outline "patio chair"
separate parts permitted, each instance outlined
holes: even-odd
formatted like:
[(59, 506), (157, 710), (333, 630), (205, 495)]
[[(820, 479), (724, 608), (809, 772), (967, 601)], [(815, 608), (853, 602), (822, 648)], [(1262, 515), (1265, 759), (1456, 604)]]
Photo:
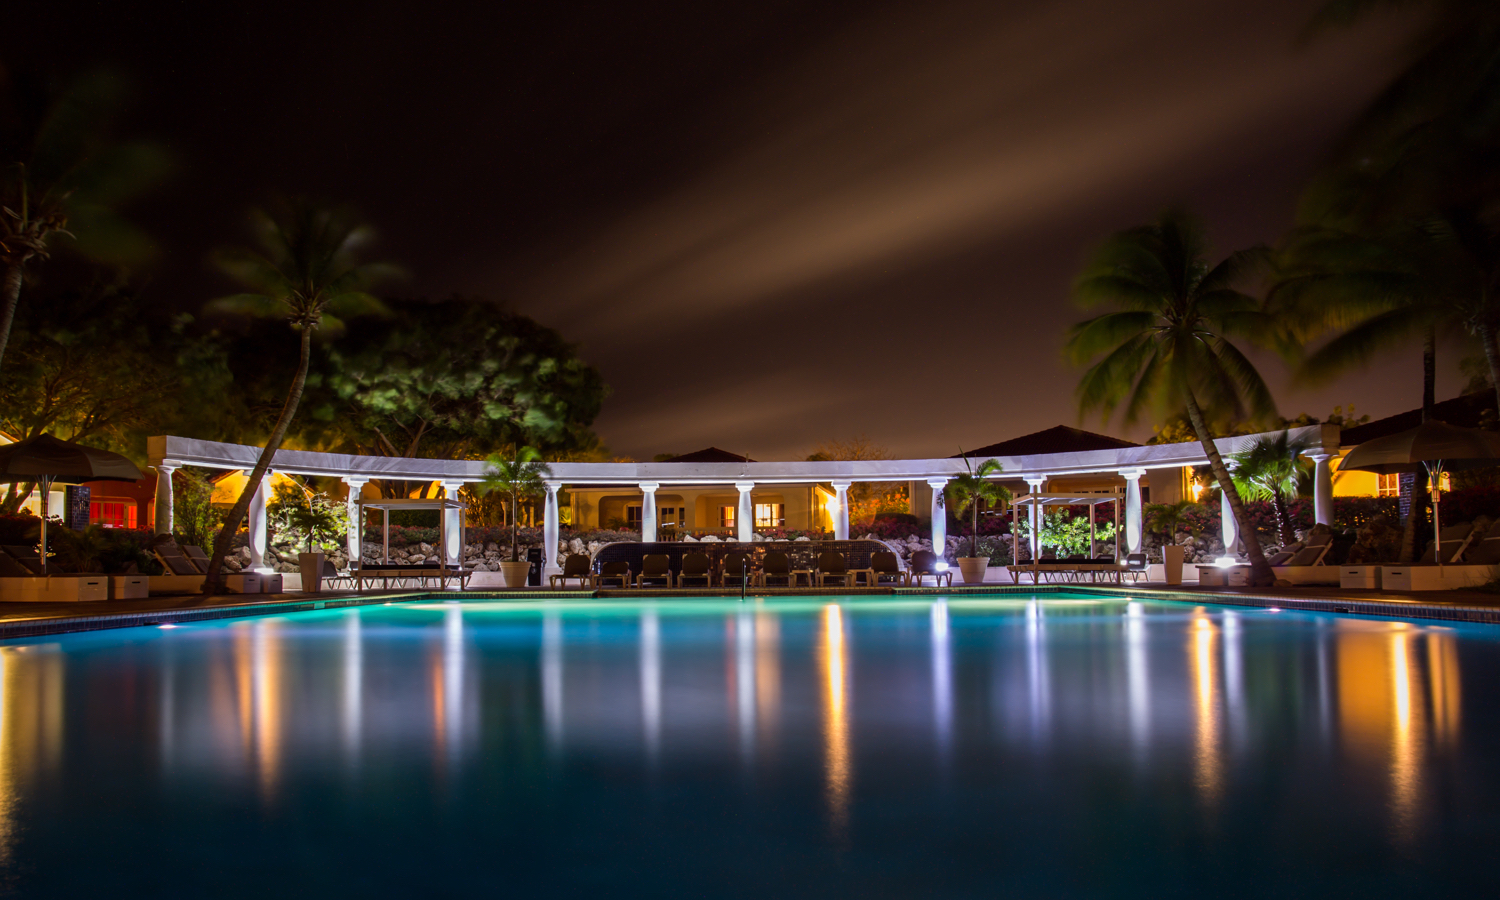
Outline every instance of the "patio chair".
[(556, 588), (560, 581), (566, 589), (568, 580), (577, 578), (580, 588), (586, 588), (590, 582), (592, 561), (587, 554), (576, 553), (570, 555), (565, 559), (562, 571), (549, 576), (549, 587)]
[(911, 565), (907, 580), (908, 586), (914, 579), (918, 587), (922, 586), (924, 577), (934, 577), (935, 586), (943, 583), (945, 579), (947, 585), (951, 588), (952, 578), (951, 570), (938, 570), (938, 558), (934, 552), (927, 550), (919, 550), (912, 554)]
[(1125, 565), (1122, 571), (1122, 577), (1129, 577), (1133, 582), (1137, 581), (1149, 571), (1149, 562), (1145, 553), (1132, 553), (1125, 556)]
[(632, 584), (632, 574), (628, 561), (617, 560), (602, 563), (597, 573), (592, 576), (592, 584), (596, 589), (602, 586), (608, 581), (618, 581), (621, 588), (629, 588)]
[(850, 586), (851, 577), (844, 554), (833, 551), (826, 551), (820, 554), (817, 569), (818, 586), (826, 586), (830, 578), (836, 579), (846, 587)]
[(705, 587), (712, 587), (711, 559), (706, 554), (699, 551), (684, 554), (677, 580), (677, 587), (685, 587), (688, 579), (701, 579)]
[(347, 572), (341, 573), (331, 560), (325, 558), (322, 565), (321, 586), (326, 589), (339, 590), (349, 590), (354, 588), (354, 574)]
[(726, 554), (720, 562), (719, 572), (720, 584), (726, 587), (732, 582), (738, 587), (741, 583), (742, 577), (746, 585), (754, 584), (756, 579), (756, 570), (750, 565), (749, 554), (742, 551), (733, 551)]
[(900, 569), (899, 559), (893, 551), (874, 551), (871, 555), (871, 562), (869, 570), (871, 574), (871, 586), (877, 586), (883, 578), (890, 578), (894, 583), (903, 584), (907, 582), (907, 574)]
[(636, 577), (636, 588), (644, 588), (648, 580), (657, 580), (664, 581), (666, 587), (670, 588), (675, 586), (673, 575), (671, 571), (669, 557), (665, 554), (648, 554), (643, 557), (642, 570)]
[(760, 579), (761, 586), (765, 587), (772, 578), (784, 579), (788, 588), (794, 583), (790, 561), (787, 553), (780, 551), (770, 551), (765, 554)]

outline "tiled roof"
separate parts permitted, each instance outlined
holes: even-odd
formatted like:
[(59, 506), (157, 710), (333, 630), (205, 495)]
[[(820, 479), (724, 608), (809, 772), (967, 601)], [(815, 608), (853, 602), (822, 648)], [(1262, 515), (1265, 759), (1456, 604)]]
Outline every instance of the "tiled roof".
[(671, 458), (663, 462), (676, 463), (718, 463), (755, 462), (755, 460), (714, 447), (705, 449)]
[(1017, 456), (1111, 449), (1120, 449), (1141, 446), (1137, 443), (1062, 425), (980, 448), (950, 457), (957, 458), (964, 456), (971, 458), (1005, 456)]
[[(1478, 427), (1486, 409), (1493, 415), (1496, 410), (1496, 396), (1494, 392), (1486, 390), (1435, 403), (1432, 417), (1447, 424), (1462, 427)], [(1417, 427), (1422, 421), (1422, 412), (1419, 408), (1342, 430), (1340, 444), (1350, 446)]]

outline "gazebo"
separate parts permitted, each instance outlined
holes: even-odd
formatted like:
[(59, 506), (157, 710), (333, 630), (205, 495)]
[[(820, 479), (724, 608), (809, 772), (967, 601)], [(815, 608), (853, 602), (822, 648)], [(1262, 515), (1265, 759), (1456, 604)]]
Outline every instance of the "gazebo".
[[(366, 510), (380, 510), (382, 514), (382, 563), (379, 569), (391, 573), (390, 546), (390, 511), (412, 511), (439, 510), (439, 534), (438, 547), (442, 562), (436, 568), (441, 587), (445, 590), (451, 572), (462, 582), (461, 570), (466, 524), (464, 514), (468, 506), (461, 501), (446, 498), (428, 499), (401, 498), (397, 499), (358, 500), (357, 526), (361, 534), (366, 520)], [(351, 573), (362, 582), (363, 555), (362, 551), (351, 560)], [(405, 569), (398, 577), (415, 578), (417, 574)]]
[(1040, 535), (1041, 519), (1047, 506), (1087, 506), (1089, 511), (1090, 539), (1089, 558), (1097, 559), (1096, 534), (1096, 506), (1106, 503), (1112, 504), (1115, 529), (1114, 546), (1114, 557), (1117, 563), (1120, 558), (1120, 503), (1126, 498), (1123, 493), (1077, 493), (1029, 493), (1012, 499), (1012, 517), (1013, 553), (1014, 557), (1015, 540), (1019, 535), (1019, 515), (1022, 507), (1027, 507), (1030, 532), (1031, 566), (1034, 582), (1040, 575)]

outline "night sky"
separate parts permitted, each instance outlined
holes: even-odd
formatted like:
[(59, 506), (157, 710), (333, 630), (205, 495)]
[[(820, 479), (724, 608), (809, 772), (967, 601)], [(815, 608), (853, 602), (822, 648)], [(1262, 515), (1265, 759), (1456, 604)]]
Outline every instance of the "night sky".
[[(414, 3), (21, 3), (8, 7), (0, 60), (66, 72), (106, 63), (132, 75), (138, 87), (130, 130), (169, 143), (180, 161), (174, 180), (132, 211), (164, 247), (149, 289), (154, 301), (190, 310), (228, 289), (202, 262), (211, 247), (243, 240), (245, 209), (277, 190), (350, 202), (381, 230), (380, 254), (412, 269), (407, 295), (479, 295), (512, 305), (574, 339), (614, 389), (596, 429), (613, 452), (643, 458), (715, 445), (763, 459), (801, 457), (818, 441), (864, 434), (900, 456), (941, 456), (1076, 419), (1073, 373), (1059, 357), (1064, 328), (1082, 315), (1069, 301), (1069, 284), (1083, 259), (1110, 232), (1144, 222), (1174, 202), (1204, 217), (1220, 251), (1275, 238), (1290, 223), (1299, 186), (1342, 127), (1399, 66), (1409, 22), (1390, 20), (1302, 45), (1296, 40), (1316, 3), (1302, 0), (1102, 0), (957, 3)], [(1265, 360), (1283, 412), (1324, 414), (1347, 402), (1378, 417), (1420, 404), (1419, 350), (1414, 345), (1326, 389), (1293, 391), (1279, 362)], [(1439, 398), (1458, 392), (1457, 347), (1440, 360)], [(1110, 432), (1144, 439), (1151, 431), (1111, 424)]]

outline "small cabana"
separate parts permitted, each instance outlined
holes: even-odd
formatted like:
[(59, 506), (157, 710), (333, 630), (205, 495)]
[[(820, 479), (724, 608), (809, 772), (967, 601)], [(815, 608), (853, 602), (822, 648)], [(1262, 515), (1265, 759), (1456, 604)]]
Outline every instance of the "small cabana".
[[(1119, 579), (1121, 503), (1125, 498), (1123, 493), (1078, 493), (1029, 493), (1012, 499), (1013, 564), (1009, 568), (1013, 577), (1019, 580), (1019, 574), (1029, 570), (1035, 584), (1043, 572), (1079, 576), (1086, 573), (1095, 576), (1103, 574)], [(1089, 545), (1089, 556), (1087, 560), (1063, 560), (1042, 565), (1041, 558), (1040, 527), (1045, 508), (1051, 507), (1087, 506), (1090, 532)], [(1109, 559), (1100, 558), (1097, 542), (1097, 506), (1111, 503), (1114, 526), (1114, 539)], [(1027, 509), (1030, 524), (1031, 564), (1023, 567), (1015, 558), (1016, 539), (1019, 535), (1020, 512), (1023, 507)]]
[[(461, 590), (469, 574), (462, 569), (462, 556), (464, 544), (466, 503), (452, 499), (404, 499), (359, 500), (357, 512), (361, 538), (367, 517), (366, 510), (379, 510), (382, 514), (382, 551), (380, 564), (365, 566), (362, 553), (352, 562), (351, 571), (357, 588), (362, 589), (364, 580), (379, 581), (384, 586), (422, 586), (434, 579), (445, 591), (450, 580), (457, 580)], [(390, 557), (390, 513), (394, 511), (419, 511), (434, 510), (439, 512), (439, 564), (394, 564)]]

